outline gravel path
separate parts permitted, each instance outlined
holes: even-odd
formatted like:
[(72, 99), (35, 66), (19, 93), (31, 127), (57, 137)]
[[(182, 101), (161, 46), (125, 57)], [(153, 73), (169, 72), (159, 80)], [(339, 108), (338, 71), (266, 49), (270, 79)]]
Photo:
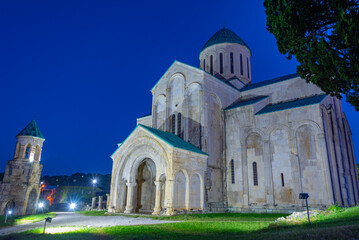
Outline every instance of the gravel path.
[[(100, 227), (112, 226), (123, 225), (121, 226), (132, 225), (145, 225), (152, 224), (173, 223), (179, 221), (155, 220), (148, 218), (134, 218), (122, 216), (84, 216), (78, 213), (70, 212), (56, 212), (56, 217), (52, 219), (52, 223), (47, 223), (47, 228), (53, 227), (70, 226)], [(0, 229), (0, 236), (21, 232), (37, 228), (43, 228), (44, 224), (44, 220), (40, 222), (24, 224)]]

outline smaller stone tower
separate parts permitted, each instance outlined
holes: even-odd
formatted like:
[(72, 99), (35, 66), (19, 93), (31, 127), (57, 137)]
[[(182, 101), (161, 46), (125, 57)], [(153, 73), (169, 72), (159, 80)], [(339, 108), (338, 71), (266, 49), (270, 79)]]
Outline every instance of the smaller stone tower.
[(236, 34), (230, 30), (223, 27), (210, 38), (203, 47), (200, 54), (200, 68), (218, 78), (233, 85), (238, 88), (241, 88), (246, 85), (251, 84), (251, 51), (246, 43)]
[(40, 163), (42, 147), (45, 140), (35, 120), (32, 120), (17, 136), (17, 141), (14, 156), (12, 160), (8, 160), (7, 163), (3, 180), (0, 186), (0, 214), (4, 214), (5, 211), (12, 210), (14, 215), (21, 215), (36, 214), (37, 203), (40, 195), (40, 179), (43, 166)]

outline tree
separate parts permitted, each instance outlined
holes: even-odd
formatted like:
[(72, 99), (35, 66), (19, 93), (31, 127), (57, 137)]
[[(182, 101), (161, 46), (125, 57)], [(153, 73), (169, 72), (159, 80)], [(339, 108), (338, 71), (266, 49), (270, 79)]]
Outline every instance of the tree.
[(266, 10), (268, 31), (274, 35), (277, 41), (278, 48), (281, 53), (287, 55), (288, 60), (294, 55), (300, 64), (297, 68), (297, 72), (299, 76), (317, 85), (326, 93), (336, 97), (341, 98), (341, 94), (345, 95), (348, 102), (355, 107), (356, 111), (359, 111), (359, 0), (265, 0), (264, 5)]

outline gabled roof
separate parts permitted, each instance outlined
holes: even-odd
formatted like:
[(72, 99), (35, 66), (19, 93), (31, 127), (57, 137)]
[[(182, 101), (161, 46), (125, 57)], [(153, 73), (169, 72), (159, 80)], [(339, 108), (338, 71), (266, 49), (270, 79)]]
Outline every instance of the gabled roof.
[(171, 133), (160, 130), (153, 128), (141, 124), (137, 125), (147, 130), (161, 139), (173, 147), (182, 149), (205, 155), (209, 155), (190, 143), (185, 141), (176, 135)]
[(289, 109), (306, 106), (316, 104), (318, 104), (328, 95), (324, 94), (320, 94), (322, 95), (317, 95), (310, 97), (304, 98), (286, 102), (284, 102), (276, 104), (269, 105), (264, 108), (255, 114), (256, 115), (257, 115), (274, 112)]
[(153, 113), (149, 113), (144, 115), (143, 115), (137, 118), (137, 119), (151, 116), (152, 114)]
[(213, 45), (223, 43), (236, 43), (244, 46), (248, 48), (249, 49), (248, 45), (236, 34), (230, 30), (224, 27), (223, 28), (216, 32), (206, 43), (203, 47), (201, 51), (201, 52), (205, 49)]
[(244, 100), (240, 99), (236, 101), (224, 110), (227, 110), (241, 107), (249, 105), (254, 104), (266, 98), (268, 98), (268, 96), (260, 96), (258, 97), (257, 97), (249, 99)]
[(299, 76), (295, 73), (293, 74), (291, 74), (275, 78), (260, 82), (249, 85), (246, 86), (240, 89), (241, 92), (257, 88), (265, 86), (276, 83), (292, 79), (297, 77)]
[(150, 91), (152, 91), (158, 84), (163, 78), (168, 71), (174, 66), (177, 64), (179, 64), (192, 69), (203, 73), (207, 75), (212, 77), (214, 79), (225, 84), (226, 85), (239, 92), (239, 90), (237, 88), (227, 81), (224, 81), (209, 73), (205, 71), (204, 70), (190, 65), (179, 61), (177, 60), (175, 60), (171, 65), (165, 72), (157, 82), (152, 88)]
[(29, 136), (36, 137), (44, 139), (44, 137), (41, 132), (34, 118), (17, 136)]

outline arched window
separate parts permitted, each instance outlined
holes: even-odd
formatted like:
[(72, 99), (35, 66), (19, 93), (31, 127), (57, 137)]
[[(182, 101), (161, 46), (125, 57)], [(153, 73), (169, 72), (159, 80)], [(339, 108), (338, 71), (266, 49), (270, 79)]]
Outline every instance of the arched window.
[(220, 53), (220, 72), (222, 75), (223, 71), (223, 53)]
[(234, 61), (233, 52), (231, 52), (230, 55), (230, 61), (231, 73), (234, 73)]
[(177, 134), (180, 138), (181, 136), (181, 113), (178, 113), (177, 118)]
[(204, 58), (203, 63), (203, 70), (206, 71), (206, 62)]
[(213, 74), (213, 55), (211, 55), (210, 58), (210, 74), (214, 75)]
[(281, 173), (281, 177), (282, 187), (286, 186), (285, 185), (284, 182), (284, 175), (285, 174)]
[(176, 118), (174, 113), (171, 118), (172, 118), (171, 121), (171, 131), (174, 135), (175, 133), (175, 126)]
[(234, 161), (232, 158), (231, 163), (231, 181), (233, 185), (235, 183), (234, 168)]
[(248, 78), (250, 78), (249, 67), (249, 61), (247, 57), (247, 74)]
[(258, 186), (258, 182), (257, 167), (257, 163), (255, 162), (253, 162), (253, 180), (254, 186)]
[(30, 146), (27, 146), (25, 152), (25, 159), (29, 159), (30, 151)]
[(243, 65), (242, 54), (240, 54), (240, 67), (241, 75), (243, 75)]

